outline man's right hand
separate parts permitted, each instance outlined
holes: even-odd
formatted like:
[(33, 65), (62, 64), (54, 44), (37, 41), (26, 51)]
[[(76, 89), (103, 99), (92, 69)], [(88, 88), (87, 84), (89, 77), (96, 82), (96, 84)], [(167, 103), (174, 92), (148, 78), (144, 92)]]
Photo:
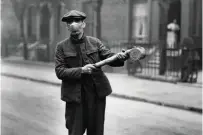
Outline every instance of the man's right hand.
[(93, 64), (88, 64), (83, 67), (82, 68), (82, 73), (87, 74), (91, 74), (93, 69), (97, 69), (96, 68)]

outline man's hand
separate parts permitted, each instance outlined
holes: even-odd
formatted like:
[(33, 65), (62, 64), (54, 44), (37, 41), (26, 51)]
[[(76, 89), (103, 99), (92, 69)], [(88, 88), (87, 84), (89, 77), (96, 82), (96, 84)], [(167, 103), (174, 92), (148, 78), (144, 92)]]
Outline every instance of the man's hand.
[(88, 64), (83, 67), (82, 68), (82, 73), (87, 74), (91, 74), (93, 69), (97, 69), (96, 68), (93, 64)]
[(128, 59), (129, 57), (129, 55), (125, 53), (125, 50), (122, 50), (122, 52), (116, 54), (118, 59), (122, 61), (124, 61)]

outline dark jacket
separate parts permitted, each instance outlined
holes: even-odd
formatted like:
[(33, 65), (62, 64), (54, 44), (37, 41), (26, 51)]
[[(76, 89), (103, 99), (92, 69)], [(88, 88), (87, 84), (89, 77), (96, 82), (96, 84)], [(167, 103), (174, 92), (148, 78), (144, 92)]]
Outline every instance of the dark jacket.
[[(69, 38), (57, 44), (56, 48), (55, 57), (55, 68), (56, 76), (60, 79), (62, 80), (61, 91), (61, 98), (63, 101), (70, 102), (80, 102), (81, 100), (81, 78), (82, 64), (82, 60), (78, 57), (76, 50), (74, 46), (75, 44), (71, 42)], [(91, 64), (95, 63), (112, 56), (115, 53), (113, 53), (103, 45), (99, 39), (93, 37), (87, 36), (85, 38), (86, 55), (87, 54), (89, 61), (91, 61)], [(100, 98), (104, 97), (110, 94), (111, 94), (112, 90), (109, 82), (106, 76), (100, 68), (98, 69), (92, 73), (92, 77), (94, 81), (96, 89), (96, 92)], [(123, 66), (124, 62), (118, 60), (110, 64), (110, 66)]]

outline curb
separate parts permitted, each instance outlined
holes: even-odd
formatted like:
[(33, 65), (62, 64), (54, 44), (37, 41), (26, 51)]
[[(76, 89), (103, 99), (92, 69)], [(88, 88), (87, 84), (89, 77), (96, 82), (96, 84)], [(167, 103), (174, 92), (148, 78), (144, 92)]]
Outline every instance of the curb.
[[(2, 59), (2, 62), (5, 62), (19, 64), (25, 64), (34, 65), (45, 66), (47, 67), (54, 66), (54, 63), (48, 62), (35, 61), (25, 60), (18, 60), (6, 59)], [(141, 79), (145, 79), (153, 81), (157, 81), (170, 83), (177, 84), (177, 80), (171, 79), (155, 78), (148, 76), (138, 75), (139, 74), (135, 75), (131, 75), (134, 77)], [(110, 72), (108, 73), (112, 73), (114, 72)]]
[(15, 78), (25, 80), (36, 82), (46, 84), (57, 86), (61, 86), (61, 84), (59, 83), (48, 81), (34, 78), (22, 76), (10, 74), (8, 73), (1, 73), (3, 72), (0, 73), (2, 76)]
[[(150, 100), (138, 97), (130, 96), (114, 93), (113, 92), (110, 96), (118, 98), (130, 100), (134, 101), (138, 101), (142, 102), (149, 103), (161, 106), (169, 107), (183, 110), (194, 112), (200, 114), (202, 114), (202, 108), (198, 108), (194, 107), (181, 105), (165, 103), (163, 102)], [(59, 86), (61, 85), (60, 83), (52, 82), (44, 80), (37, 79), (29, 77), (27, 77), (16, 75), (11, 74), (7, 73), (2, 73), (1, 71), (1, 75), (3, 76), (15, 78), (19, 79), (32, 81), (35, 82), (47, 84), (55, 86)]]
[(180, 82), (176, 84), (189, 87), (202, 88), (202, 84), (201, 83), (191, 84), (189, 84)]
[(18, 64), (24, 64), (35, 65), (49, 67), (51, 66), (54, 67), (54, 63), (52, 62), (46, 62), (38, 61), (24, 60), (17, 60), (7, 59), (3, 59), (2, 58), (1, 63), (5, 63), (4, 62), (15, 64), (13, 63)]
[(134, 74), (134, 77), (141, 79), (146, 79), (144, 80), (148, 79), (146, 80), (156, 81), (165, 82), (175, 84), (189, 87), (202, 88), (202, 84), (201, 83), (197, 83), (191, 84), (181, 82), (177, 79), (167, 79), (159, 78), (155, 78), (148, 76), (141, 76), (137, 75), (135, 76)]
[[(130, 75), (136, 78), (147, 80), (156, 81), (164, 82), (169, 83), (182, 85), (185, 86), (183, 85), (187, 86), (192, 87), (202, 88), (202, 84), (196, 85), (190, 85), (179, 82), (177, 79), (173, 79), (167, 78), (169, 79), (158, 77), (156, 78), (148, 76), (145, 76), (137, 74), (138, 75)], [(17, 60), (7, 59), (3, 59), (2, 58), (1, 63), (6, 62), (8, 63), (23, 64), (35, 65), (48, 67), (52, 66), (50, 67), (54, 67), (54, 63), (52, 62), (35, 61), (27, 60)], [(106, 73), (108, 73), (107, 71)]]
[(148, 79), (146, 80), (157, 81), (164, 82), (176, 84), (178, 83), (178, 80), (172, 79), (168, 79), (158, 78), (154, 78), (149, 76), (135, 75), (133, 76), (140, 79), (146, 79), (144, 80)]

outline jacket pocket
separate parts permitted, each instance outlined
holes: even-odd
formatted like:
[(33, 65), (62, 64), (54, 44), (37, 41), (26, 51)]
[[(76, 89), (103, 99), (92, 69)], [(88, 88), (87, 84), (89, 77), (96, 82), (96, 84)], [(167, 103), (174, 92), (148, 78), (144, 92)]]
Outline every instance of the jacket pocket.
[(79, 60), (77, 56), (77, 53), (69, 52), (64, 52), (64, 56), (65, 64), (69, 67), (78, 67), (79, 65)]
[(101, 71), (97, 71), (99, 72), (94, 72), (93, 74), (93, 78), (95, 85), (97, 93), (100, 98), (104, 97), (108, 95), (112, 92), (112, 89), (109, 81), (105, 74)]
[(98, 50), (90, 50), (86, 52), (87, 56), (94, 62), (92, 63), (95, 63), (101, 60), (99, 58), (99, 54)]
[(71, 52), (64, 52), (65, 58), (68, 57), (76, 57), (77, 55), (77, 53)]

